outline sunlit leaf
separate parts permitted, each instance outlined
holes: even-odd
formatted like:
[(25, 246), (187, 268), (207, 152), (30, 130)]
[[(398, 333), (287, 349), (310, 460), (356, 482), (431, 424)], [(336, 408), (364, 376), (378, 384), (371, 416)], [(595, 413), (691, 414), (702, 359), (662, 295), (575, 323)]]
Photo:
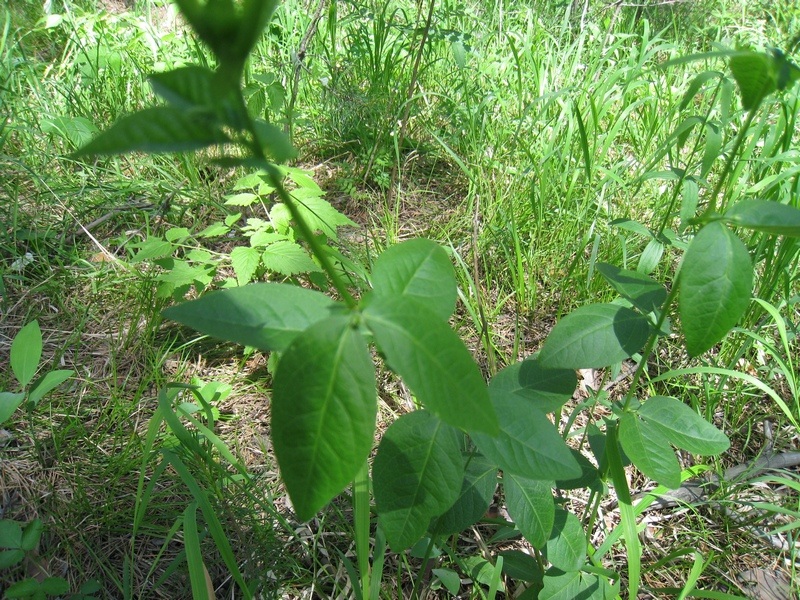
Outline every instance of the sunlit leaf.
[(800, 208), (777, 202), (757, 199), (749, 199), (736, 202), (725, 214), (726, 220), (738, 226), (775, 235), (783, 235), (795, 237), (800, 237)]
[(552, 492), (553, 482), (533, 480), (507, 473), (503, 474), (503, 486), (506, 504), (509, 515), (525, 538), (534, 548), (541, 549), (545, 544), (550, 536), (555, 518), (555, 504)]
[(637, 468), (648, 477), (661, 484), (671, 489), (679, 487), (681, 482), (680, 475), (681, 469), (674, 451), (670, 447), (667, 439), (659, 429), (631, 413), (626, 413), (620, 418), (619, 433), (619, 441), (626, 454)]
[(694, 454), (705, 455), (717, 455), (727, 450), (730, 445), (730, 441), (725, 434), (704, 419), (688, 406), (676, 398), (661, 396), (655, 396), (645, 401), (638, 411), (638, 415), (645, 421), (660, 432), (669, 443)]

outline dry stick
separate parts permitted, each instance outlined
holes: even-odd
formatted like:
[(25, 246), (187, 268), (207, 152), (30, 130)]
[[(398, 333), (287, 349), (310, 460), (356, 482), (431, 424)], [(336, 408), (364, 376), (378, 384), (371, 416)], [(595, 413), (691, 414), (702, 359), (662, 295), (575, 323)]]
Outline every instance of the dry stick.
[[(417, 53), (413, 65), (409, 86), (407, 91), (405, 104), (400, 122), (400, 129), (396, 140), (398, 152), (398, 163), (399, 161), (399, 153), (402, 148), (406, 134), (407, 126), (410, 115), (411, 103), (418, 80), (419, 70), (425, 47), (429, 36), (435, 4), (435, 0), (429, 0), (429, 8), (425, 24)], [(388, 192), (387, 203), (390, 208), (394, 207), (396, 189), (399, 168), (396, 161), (392, 168), (389, 188)]]
[(305, 59), (307, 48), (312, 38), (315, 34), (320, 20), (326, 4), (326, 0), (319, 0), (318, 4), (307, 29), (298, 47), (295, 57), (294, 63), (293, 82), (290, 99), (287, 109), (287, 117), (285, 131), (293, 140), (293, 120), (294, 108), (297, 98), (300, 79), (300, 73), (303, 67), (303, 62)]

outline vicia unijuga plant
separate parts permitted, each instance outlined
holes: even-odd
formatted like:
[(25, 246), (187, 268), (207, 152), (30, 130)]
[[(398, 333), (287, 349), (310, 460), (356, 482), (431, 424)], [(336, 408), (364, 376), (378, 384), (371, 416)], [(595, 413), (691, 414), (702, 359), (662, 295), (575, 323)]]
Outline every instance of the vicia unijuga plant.
[[(277, 6), (277, 0), (176, 0), (189, 25), (217, 58), (216, 68), (189, 66), (151, 76), (152, 89), (165, 103), (127, 116), (82, 148), (76, 157), (127, 152), (175, 152), (217, 147), (215, 162), (259, 171), (290, 215), (298, 238), (304, 242), (331, 284), (331, 295), (289, 283), (259, 283), (213, 292), (163, 311), (166, 317), (212, 336), (279, 354), (271, 400), (271, 435), (282, 477), (299, 521), (309, 520), (352, 483), (361, 598), (376, 597), (378, 585), (371, 583), (370, 547), (372, 501), (377, 515), (378, 538), (399, 552), (428, 537), (428, 549), (483, 518), (501, 479), (506, 507), (515, 527), (534, 550), (526, 563), (529, 598), (608, 598), (620, 594), (622, 575), (603, 568), (603, 558), (617, 541), (624, 540), (628, 558), (627, 597), (636, 598), (642, 581), (636, 506), (624, 470), (629, 463), (666, 488), (680, 487), (684, 474), (672, 446), (697, 455), (717, 455), (729, 447), (728, 437), (676, 397), (648, 395), (642, 381), (658, 340), (675, 329), (670, 317), (676, 306), (689, 355), (698, 356), (720, 343), (750, 305), (754, 273), (749, 251), (735, 231), (742, 229), (773, 235), (800, 236), (800, 208), (767, 201), (722, 202), (719, 195), (749, 124), (767, 97), (796, 81), (800, 71), (781, 54), (738, 51), (730, 54), (730, 66), (742, 95), (746, 118), (704, 209), (691, 220), (694, 233), (671, 285), (666, 286), (641, 273), (601, 263), (597, 269), (619, 295), (617, 301), (580, 307), (557, 323), (537, 355), (499, 371), (487, 384), (473, 357), (448, 322), (456, 306), (458, 284), (447, 251), (431, 240), (414, 239), (389, 248), (374, 261), (364, 293), (355, 293), (336, 254), (317, 236), (299, 197), (288, 194), (279, 165), (296, 155), (282, 129), (248, 114), (241, 83), (249, 53)], [(592, 507), (609, 483), (614, 486), (622, 522), (599, 548), (589, 548), (585, 522), (566, 510), (555, 490), (589, 488)], [(414, 395), (419, 409), (398, 418), (383, 434), (370, 468), (376, 426), (377, 402), (374, 348), (385, 365), (403, 379)], [(577, 386), (576, 370), (613, 367), (631, 358), (637, 364), (628, 391), (618, 400), (598, 393), (571, 411), (562, 430), (554, 425)], [(611, 407), (607, 416), (574, 433), (575, 415), (601, 401)], [(374, 562), (382, 565), (383, 544), (375, 543)]]

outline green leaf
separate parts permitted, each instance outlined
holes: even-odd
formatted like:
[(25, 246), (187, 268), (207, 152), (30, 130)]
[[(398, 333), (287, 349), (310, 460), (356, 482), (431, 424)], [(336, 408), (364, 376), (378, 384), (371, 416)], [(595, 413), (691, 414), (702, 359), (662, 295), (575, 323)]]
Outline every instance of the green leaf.
[[(40, 600), (34, 595), (40, 592), (41, 584), (36, 579), (28, 578), (10, 585), (5, 592), (4, 599), (30, 598), (32, 597), (36, 600)], [(39, 599), (45, 596), (39, 595)]]
[(541, 581), (543, 574), (539, 563), (533, 555), (517, 550), (507, 550), (499, 553), (503, 558), (503, 572), (508, 576), (516, 580), (531, 582)]
[(81, 157), (106, 154), (120, 154), (138, 151), (149, 153), (180, 152), (195, 150), (211, 145), (224, 143), (230, 141), (222, 129), (214, 123), (211, 115), (204, 112), (183, 110), (167, 106), (146, 109), (121, 118), (112, 126), (73, 154), (74, 157)]
[(745, 110), (752, 110), (757, 108), (765, 97), (777, 89), (777, 81), (772, 58), (764, 53), (744, 51), (730, 57), (729, 65), (742, 97), (742, 105)]
[(0, 392), (0, 425), (7, 421), (20, 405), (21, 405), (25, 398), (25, 394), (23, 393)]
[(332, 240), (338, 241), (337, 229), (341, 226), (357, 226), (354, 222), (337, 210), (329, 203), (315, 193), (307, 194), (300, 194), (299, 191), (305, 188), (301, 188), (293, 191), (291, 195), (296, 201), (298, 210), (306, 221), (312, 231), (319, 231)]
[(475, 443), (483, 454), (501, 468), (505, 472), (535, 480), (571, 479), (580, 475), (581, 471), (570, 450), (546, 415), (537, 408), (531, 401), (490, 385), (489, 389), (491, 402), (499, 419), (500, 432), (496, 435), (488, 435), (476, 432), (471, 434)]
[(660, 240), (653, 238), (647, 244), (640, 257), (637, 267), (638, 272), (646, 275), (651, 273), (656, 269), (664, 251), (664, 245)]
[(70, 378), (75, 372), (71, 370), (55, 370), (47, 373), (33, 385), (28, 395), (28, 402), (35, 406), (44, 396)]
[(555, 513), (552, 530), (546, 543), (545, 550), (547, 560), (557, 569), (564, 572), (577, 571), (583, 566), (586, 560), (587, 545), (586, 534), (580, 522), (576, 516), (562, 509), (557, 509)]
[(497, 466), (482, 456), (477, 454), (467, 456), (468, 463), (465, 472), (460, 494), (458, 498), (450, 508), (430, 525), (429, 530), (437, 535), (444, 536), (459, 533), (482, 518), (491, 504), (497, 484)]
[(578, 369), (585, 368), (601, 368), (620, 362), (638, 352), (644, 345), (650, 333), (650, 328), (647, 318), (627, 308), (611, 304), (595, 304), (578, 308), (558, 322), (547, 338), (538, 358), (544, 367), (553, 367)]
[(69, 583), (63, 577), (46, 577), (41, 583), (40, 589), (46, 594), (50, 596), (57, 596), (69, 593), (70, 589)]
[[(491, 588), (492, 582), (496, 580), (495, 566), (492, 563), (480, 556), (468, 556), (463, 562), (466, 573), (474, 582)], [(504, 586), (501, 580), (499, 590), (504, 590)]]
[(450, 569), (438, 568), (440, 569), (432, 569), (432, 573), (436, 576), (445, 588), (449, 592), (453, 595), (457, 595), (460, 588), (460, 578), (457, 572)]
[(141, 262), (164, 257), (171, 255), (176, 247), (171, 242), (156, 238), (148, 238), (136, 246), (138, 252), (129, 260), (133, 265)]
[(372, 332), (378, 349), (383, 353), (390, 368), (401, 376), (425, 406), (449, 424), (467, 430), (482, 431), (493, 435), (497, 430), (497, 418), (488, 397), (487, 387), (480, 371), (461, 340), (440, 317), (428, 310), (426, 306), (408, 298), (372, 296), (363, 314), (366, 325)]
[(538, 596), (538, 600), (611, 600), (618, 597), (616, 593), (607, 580), (596, 575), (577, 571), (563, 573), (557, 571), (544, 575), (543, 588)]
[(335, 303), (325, 295), (315, 291), (286, 284), (259, 283), (237, 288), (209, 293), (198, 299), (166, 309), (162, 314), (167, 318), (178, 322), (211, 336), (264, 350), (284, 350), (296, 336), (312, 325), (330, 316)]
[(216, 97), (214, 91), (214, 73), (209, 68), (193, 65), (183, 67), (160, 73), (151, 74), (148, 79), (154, 92), (176, 108), (183, 110), (197, 108), (210, 107), (216, 103)]
[(753, 269), (749, 254), (743, 242), (722, 223), (713, 222), (702, 228), (691, 242), (683, 260), (680, 275), (679, 308), (689, 354), (696, 357), (721, 340), (738, 321), (748, 306), (752, 289)]
[(784, 235), (794, 237), (800, 237), (800, 209), (795, 207), (777, 202), (757, 199), (750, 199), (738, 202), (725, 213), (725, 219), (732, 224), (754, 230), (776, 235)]
[(20, 549), (14, 549), (12, 550), (0, 550), (0, 570), (8, 569), (18, 564), (24, 560), (25, 556), (25, 552)]
[(7, 519), (2, 519), (0, 522), (0, 548), (7, 549), (21, 549), (22, 545), (22, 540), (23, 534), (21, 526), (15, 521)]
[(503, 486), (507, 509), (510, 516), (524, 537), (534, 548), (541, 549), (548, 540), (554, 523), (555, 511), (555, 504), (551, 490), (553, 482), (532, 480), (504, 472), (503, 479)]
[(374, 367), (366, 341), (347, 316), (336, 316), (312, 325), (292, 342), (281, 357), (274, 379), (271, 423), (274, 448), (285, 484), (299, 520), (305, 521), (309, 519), (352, 481), (369, 454), (372, 445), (377, 411)]
[(584, 488), (588, 488), (599, 493), (603, 493), (603, 484), (600, 478), (598, 468), (593, 465), (582, 453), (571, 447), (571, 452), (581, 469), (581, 475), (577, 478), (556, 481), (556, 487), (561, 490), (566, 490)]
[(42, 334), (37, 321), (33, 320), (23, 327), (16, 335), (11, 345), (10, 354), (10, 362), (12, 370), (21, 387), (27, 386), (35, 375), (42, 353)]
[(380, 442), (373, 466), (373, 476), (375, 500), (380, 525), (392, 549), (398, 552), (409, 547), (423, 536), (431, 520), (448, 510), (458, 499), (464, 476), (464, 468), (460, 447), (461, 435), (455, 428), (451, 427), (427, 411), (420, 410), (402, 416), (388, 428)]
[(295, 242), (287, 241), (278, 241), (271, 244), (265, 248), (261, 256), (264, 265), (268, 270), (273, 271), (286, 276), (302, 273), (318, 272), (321, 271), (320, 267), (312, 260), (306, 251)]
[(730, 441), (725, 434), (704, 419), (688, 406), (676, 398), (661, 396), (654, 396), (643, 403), (637, 413), (643, 420), (656, 429), (665, 437), (668, 442), (677, 447), (697, 455), (719, 455), (730, 447)]
[(642, 420), (632, 413), (626, 413), (620, 418), (619, 433), (619, 440), (623, 449), (634, 465), (646, 476), (671, 489), (679, 487), (681, 483), (681, 469), (677, 459), (667, 440), (658, 428)]
[(99, 130), (90, 120), (83, 117), (69, 117), (57, 116), (59, 117), (46, 118), (42, 119), (40, 126), (43, 132), (56, 135), (68, 141), (75, 147), (79, 147), (89, 142), (93, 136), (97, 134)]
[(407, 297), (420, 301), (432, 312), (444, 320), (448, 319), (454, 310), (457, 297), (457, 284), (453, 267), (444, 249), (434, 242), (426, 239), (415, 239), (391, 247), (382, 253), (375, 262), (372, 277), (372, 283), (376, 295)]
[(640, 272), (627, 270), (605, 263), (597, 263), (596, 268), (620, 295), (630, 301), (632, 305), (645, 314), (660, 310), (667, 297), (667, 292), (663, 285)]
[(275, 125), (261, 120), (255, 120), (255, 130), (260, 144), (267, 154), (278, 163), (283, 163), (297, 157), (297, 151), (292, 145), (289, 136), (281, 129)]
[(250, 247), (239, 246), (233, 249), (230, 254), (230, 260), (239, 285), (242, 286), (250, 282), (256, 272), (261, 261), (261, 250)]
[(41, 520), (37, 518), (27, 523), (23, 531), (20, 543), (20, 548), (25, 551), (32, 551), (36, 549), (44, 529), (44, 526)]

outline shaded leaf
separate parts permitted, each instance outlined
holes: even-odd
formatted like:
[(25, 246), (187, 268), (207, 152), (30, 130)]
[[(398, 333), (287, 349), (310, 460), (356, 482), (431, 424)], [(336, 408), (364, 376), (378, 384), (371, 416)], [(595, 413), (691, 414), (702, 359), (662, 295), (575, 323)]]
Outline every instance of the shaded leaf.
[(534, 548), (541, 549), (545, 544), (550, 536), (554, 522), (555, 514), (555, 504), (552, 492), (553, 482), (533, 480), (507, 473), (503, 474), (503, 486), (506, 504), (509, 515), (525, 538)]
[(585, 564), (587, 548), (586, 534), (580, 522), (576, 516), (562, 509), (556, 509), (552, 530), (546, 544), (545, 549), (547, 560), (557, 569), (563, 572), (577, 571)]
[(440, 317), (428, 310), (426, 306), (408, 298), (373, 296), (363, 312), (365, 323), (372, 332), (378, 349), (383, 353), (390, 368), (401, 376), (425, 406), (452, 426), (470, 430), (492, 433), (497, 432), (497, 421), (482, 374), (461, 340)]
[(286, 284), (260, 283), (237, 288), (209, 293), (198, 299), (166, 309), (162, 314), (167, 318), (191, 327), (204, 334), (264, 350), (284, 350), (297, 335), (312, 325), (330, 316), (335, 303), (322, 293)]
[(738, 321), (748, 306), (752, 289), (753, 269), (749, 254), (743, 242), (724, 225), (718, 222), (712, 222), (701, 229), (691, 242), (684, 257), (679, 278), (680, 291), (679, 306), (688, 351), (693, 357), (701, 354), (721, 340)]
[(597, 263), (596, 268), (620, 295), (627, 299), (638, 309), (645, 314), (660, 310), (666, 300), (667, 292), (663, 285), (655, 281), (643, 273), (622, 269), (616, 266), (605, 263)]
[(738, 202), (725, 213), (726, 220), (738, 226), (775, 235), (783, 235), (795, 237), (800, 237), (800, 209), (795, 207), (777, 202), (757, 199), (751, 199)]
[(777, 89), (776, 75), (773, 70), (773, 62), (771, 57), (765, 53), (746, 51), (742, 51), (730, 58), (729, 65), (734, 78), (739, 88), (742, 100), (742, 105), (745, 110), (751, 110), (757, 108), (765, 97)]
[(482, 518), (490, 506), (497, 486), (497, 466), (479, 454), (466, 456), (468, 460), (459, 497), (451, 507), (431, 524), (429, 530), (437, 535), (444, 536), (459, 533)]
[(671, 489), (679, 487), (681, 483), (681, 469), (674, 452), (660, 430), (631, 413), (626, 413), (620, 418), (619, 433), (619, 441), (626, 454), (637, 468), (645, 475), (655, 481)]
[(572, 396), (577, 385), (577, 376), (574, 369), (549, 369), (542, 367), (538, 358), (529, 358), (523, 361), (515, 363), (499, 371), (489, 383), (490, 393), (505, 394), (511, 394), (531, 401), (535, 407), (543, 412), (553, 412), (559, 410)]
[(366, 341), (346, 316), (336, 316), (314, 324), (293, 340), (282, 356), (274, 378), (271, 414), (272, 439), (281, 473), (298, 518), (303, 521), (309, 519), (352, 481), (366, 459), (372, 446), (377, 407), (374, 368)]
[(507, 550), (499, 553), (503, 558), (503, 571), (507, 576), (517, 580), (529, 582), (534, 582), (542, 580), (543, 573), (539, 564), (535, 557), (525, 552), (517, 550)]
[(390, 247), (381, 254), (375, 262), (372, 275), (372, 282), (376, 295), (408, 297), (419, 301), (431, 311), (443, 319), (448, 319), (454, 310), (457, 297), (457, 284), (453, 267), (444, 249), (433, 241), (419, 238)]
[(647, 318), (628, 308), (611, 304), (595, 304), (578, 308), (558, 322), (547, 338), (539, 356), (542, 366), (578, 369), (585, 368), (602, 368), (629, 358), (643, 347), (650, 333), (650, 328)]
[(240, 246), (233, 249), (230, 253), (230, 260), (239, 285), (242, 286), (246, 284), (252, 279), (256, 272), (261, 261), (261, 251), (255, 248)]
[(464, 476), (464, 467), (460, 449), (460, 433), (427, 411), (420, 410), (402, 416), (389, 427), (380, 442), (373, 466), (374, 493), (380, 525), (392, 549), (398, 551), (408, 548), (424, 535), (431, 520), (448, 510), (459, 496)]

